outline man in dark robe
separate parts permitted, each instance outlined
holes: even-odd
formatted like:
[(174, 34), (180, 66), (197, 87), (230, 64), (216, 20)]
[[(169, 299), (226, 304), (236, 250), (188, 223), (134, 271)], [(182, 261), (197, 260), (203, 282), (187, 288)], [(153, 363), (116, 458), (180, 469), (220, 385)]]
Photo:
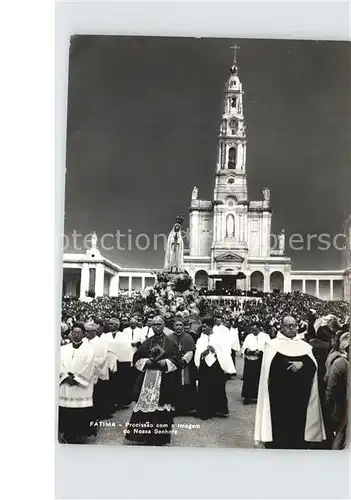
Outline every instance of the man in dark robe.
[(185, 320), (184, 321), (184, 332), (190, 335), (192, 338), (194, 342), (195, 345), (197, 341), (200, 335), (201, 335), (202, 325), (197, 326), (196, 324), (191, 324), (191, 322), (187, 319)]
[(105, 326), (106, 332), (101, 336), (105, 341), (107, 345), (108, 354), (107, 352), (109, 375), (109, 400), (110, 404), (113, 409), (118, 405), (118, 392), (119, 388), (118, 386), (119, 382), (118, 373), (118, 338), (116, 339), (119, 333), (120, 321), (116, 318), (112, 318), (107, 321)]
[(256, 412), (255, 431), (255, 441), (264, 443), (266, 448), (293, 449), (305, 449), (313, 447), (315, 443), (320, 443), (326, 438), (318, 390), (317, 363), (312, 353), (312, 347), (297, 336), (297, 322), (292, 316), (286, 316), (282, 322), (281, 329), (276, 338), (267, 342), (263, 356)]
[[(116, 403), (118, 409), (125, 409), (134, 401), (133, 396), (133, 391), (138, 374), (133, 365), (133, 356), (137, 349), (141, 344), (142, 334), (141, 329), (137, 328), (136, 320), (132, 317), (129, 323), (130, 326), (125, 327), (122, 331), (117, 332), (116, 339), (117, 366), (116, 383), (116, 392), (117, 396)], [(122, 315), (121, 325), (125, 325), (127, 317)]]
[(349, 354), (350, 334), (347, 332), (342, 335), (340, 339), (340, 347), (339, 356), (335, 359), (330, 368), (330, 373), (327, 382), (324, 405), (326, 417), (326, 422), (329, 432), (327, 434), (331, 436), (329, 448), (338, 449), (342, 449), (346, 446), (348, 411), (348, 395), (347, 395), (349, 371)]
[(244, 398), (243, 403), (245, 405), (250, 404), (252, 401), (257, 399), (258, 390), (263, 353), (265, 348), (266, 343), (270, 340), (268, 334), (259, 331), (259, 327), (257, 323), (254, 323), (250, 328), (250, 332), (246, 337), (243, 344), (242, 349), (245, 358), (243, 376), (242, 397)]
[(173, 425), (173, 421), (179, 381), (177, 372), (181, 367), (181, 359), (177, 345), (164, 332), (165, 323), (162, 317), (155, 316), (152, 324), (154, 335), (146, 339), (133, 355), (133, 364), (140, 373), (135, 390), (135, 404), (131, 418), (127, 427), (125, 436), (127, 440), (148, 445), (161, 445), (170, 443)]
[(235, 370), (234, 366), (226, 340), (223, 336), (220, 331), (213, 332), (214, 323), (212, 318), (203, 319), (203, 332), (196, 344), (195, 359), (194, 357), (195, 364), (198, 369), (198, 391), (197, 416), (204, 421), (217, 415), (226, 416), (229, 412), (226, 391), (226, 386), (227, 374), (232, 374)]
[(179, 378), (179, 391), (176, 403), (176, 415), (184, 415), (191, 411), (196, 409), (196, 368), (194, 364), (195, 343), (192, 337), (189, 333), (185, 333), (183, 320), (181, 319), (176, 319), (173, 325), (174, 333), (169, 336), (176, 344), (178, 347), (181, 358), (181, 369), (176, 372)]
[(309, 343), (312, 347), (312, 352), (315, 358), (317, 363), (318, 385), (319, 395), (323, 411), (323, 406), (326, 386), (324, 381), (326, 373), (326, 361), (328, 357), (331, 347), (330, 331), (321, 326), (316, 333), (316, 337), (311, 339)]

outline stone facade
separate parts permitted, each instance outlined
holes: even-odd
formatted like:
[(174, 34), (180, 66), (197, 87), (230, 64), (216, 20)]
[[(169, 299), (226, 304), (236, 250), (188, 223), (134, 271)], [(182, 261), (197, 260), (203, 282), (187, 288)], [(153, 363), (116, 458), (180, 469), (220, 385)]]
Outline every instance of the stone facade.
[[(238, 75), (238, 67), (235, 63), (230, 69), (229, 76), (225, 86), (223, 110), (218, 139), (217, 159), (213, 200), (209, 201), (197, 199), (197, 188), (196, 196), (192, 198), (190, 209), (190, 249), (184, 260), (188, 272), (198, 284), (207, 285), (211, 288), (228, 287), (247, 289), (252, 287), (251, 274), (256, 288), (269, 292), (272, 288), (287, 292), (291, 290), (291, 259), (284, 254), (284, 242), (279, 248), (271, 249), (271, 220), (272, 214), (269, 189), (264, 187), (262, 200), (249, 202), (247, 187), (246, 162), (246, 150), (247, 140), (244, 113), (242, 84)], [(203, 277), (207, 274), (208, 282)]]

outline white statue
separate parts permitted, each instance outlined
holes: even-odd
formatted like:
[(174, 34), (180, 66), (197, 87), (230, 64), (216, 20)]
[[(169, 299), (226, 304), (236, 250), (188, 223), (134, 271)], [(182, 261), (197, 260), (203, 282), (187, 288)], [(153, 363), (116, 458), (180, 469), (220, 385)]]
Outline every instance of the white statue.
[(226, 224), (226, 231), (227, 237), (231, 238), (234, 237), (234, 216), (231, 214), (230, 213), (227, 217)]
[(282, 230), (278, 237), (279, 247), (279, 253), (283, 255), (285, 251), (285, 231), (283, 228)]
[(198, 196), (198, 189), (195, 185), (192, 192), (192, 200), (196, 200)]
[(95, 230), (93, 234), (92, 233), (91, 241), (91, 245), (92, 249), (93, 249), (97, 248), (97, 244), (98, 240)]
[(264, 188), (262, 192), (263, 192), (264, 201), (269, 202), (270, 200), (270, 192), (269, 188)]
[(177, 273), (184, 270), (184, 244), (181, 232), (181, 224), (184, 218), (180, 217), (177, 217), (176, 222), (171, 231), (168, 238), (165, 256), (164, 270)]

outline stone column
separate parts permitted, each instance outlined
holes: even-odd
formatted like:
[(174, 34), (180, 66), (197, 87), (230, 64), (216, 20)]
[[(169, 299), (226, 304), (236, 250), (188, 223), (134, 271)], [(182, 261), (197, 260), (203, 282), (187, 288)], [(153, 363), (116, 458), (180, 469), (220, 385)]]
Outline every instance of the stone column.
[(129, 276), (128, 287), (128, 296), (130, 297), (132, 293), (132, 276)]
[(247, 291), (251, 290), (250, 289), (251, 276), (249, 275), (247, 275), (245, 279), (245, 290)]
[(80, 298), (81, 300), (86, 297), (85, 291), (86, 292), (89, 288), (89, 267), (88, 263), (83, 263), (81, 271), (80, 286)]
[(103, 296), (104, 292), (104, 265), (100, 263), (96, 265), (96, 270), (95, 289), (95, 297)]
[(284, 293), (288, 293), (291, 292), (291, 281), (290, 277), (288, 273), (284, 273)]
[(192, 211), (190, 214), (190, 254), (193, 255), (198, 255), (199, 251), (198, 249), (199, 235), (198, 236), (199, 230), (199, 212), (197, 211)]
[(270, 274), (268, 269), (265, 269), (263, 275), (264, 273), (264, 277), (263, 290), (265, 292), (270, 292)]
[(333, 298), (333, 279), (330, 279), (330, 299), (332, 302)]
[(113, 276), (112, 276), (110, 284), (110, 296), (118, 296), (119, 292), (119, 275), (117, 274)]
[(144, 290), (145, 286), (145, 276), (142, 276), (141, 290)]
[(316, 279), (316, 297), (319, 298), (320, 296), (319, 283), (319, 279)]
[(302, 293), (306, 293), (306, 280), (304, 279), (302, 279)]

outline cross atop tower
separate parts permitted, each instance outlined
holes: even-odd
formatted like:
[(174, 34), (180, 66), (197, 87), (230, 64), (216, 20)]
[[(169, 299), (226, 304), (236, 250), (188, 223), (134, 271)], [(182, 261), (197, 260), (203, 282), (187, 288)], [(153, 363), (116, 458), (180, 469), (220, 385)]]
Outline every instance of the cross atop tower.
[(233, 64), (237, 64), (237, 49), (240, 49), (240, 46), (239, 46), (235, 44), (236, 45), (229, 47), (234, 50), (233, 59)]

